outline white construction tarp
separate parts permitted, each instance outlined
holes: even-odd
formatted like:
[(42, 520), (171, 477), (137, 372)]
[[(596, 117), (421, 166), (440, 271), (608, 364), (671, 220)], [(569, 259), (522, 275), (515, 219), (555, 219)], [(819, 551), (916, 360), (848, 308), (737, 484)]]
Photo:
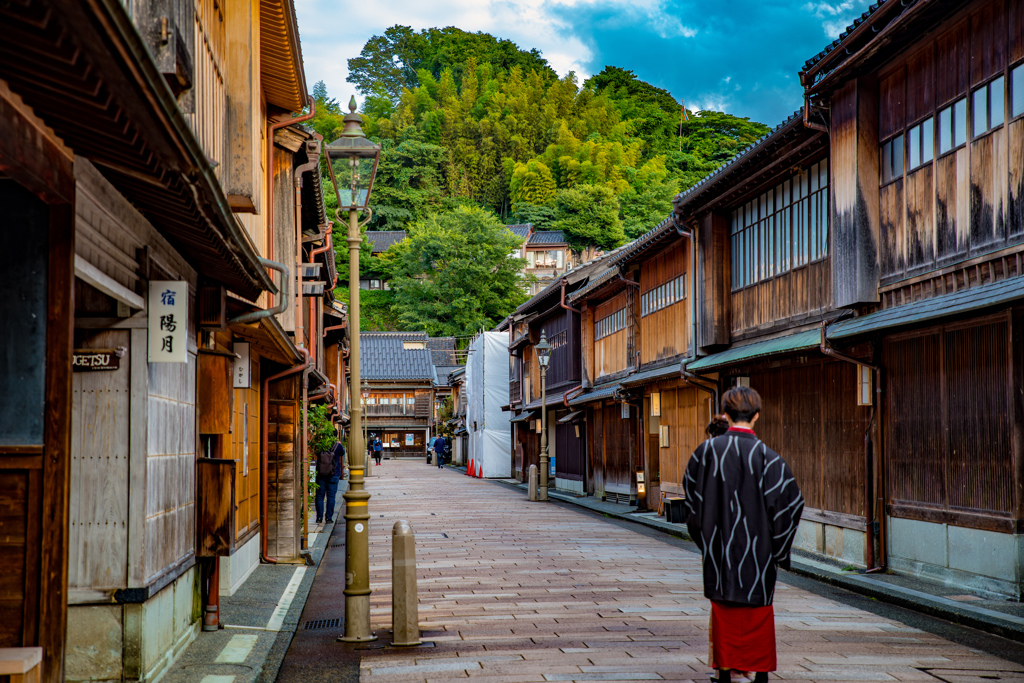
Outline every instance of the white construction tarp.
[(511, 476), (511, 435), (510, 414), (500, 408), (509, 402), (509, 367), (508, 334), (504, 332), (484, 332), (473, 340), (470, 345), (466, 369), (468, 446), (469, 474), (489, 478), (507, 478)]

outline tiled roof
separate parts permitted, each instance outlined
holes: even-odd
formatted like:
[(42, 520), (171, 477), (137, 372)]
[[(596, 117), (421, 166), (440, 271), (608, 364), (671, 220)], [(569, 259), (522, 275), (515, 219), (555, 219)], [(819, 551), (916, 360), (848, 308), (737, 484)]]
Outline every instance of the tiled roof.
[[(846, 29), (839, 37), (827, 46), (815, 56), (805, 62), (802, 71), (807, 71), (843, 44), (850, 35), (865, 21), (885, 5), (896, 0), (881, 0), (881, 1), (871, 4), (865, 12), (850, 25)], [(913, 4), (913, 0), (910, 1), (907, 5)]]
[(526, 223), (528, 224), (514, 224), (505, 226), (514, 234), (525, 240), (529, 235), (533, 228), (532, 224)]
[(528, 242), (529, 245), (540, 244), (567, 244), (564, 232), (560, 230), (543, 230), (533, 232)]
[(418, 380), (435, 382), (436, 376), (429, 349), (404, 349), (403, 341), (428, 341), (427, 333), (393, 332), (360, 334), (360, 370), (362, 380)]
[(611, 382), (594, 386), (591, 390), (586, 393), (575, 396), (568, 401), (569, 406), (573, 407), (595, 401), (607, 399), (612, 397), (615, 391), (621, 387), (620, 383), (616, 381)]
[[(680, 208), (693, 198), (703, 193), (715, 184), (729, 175), (739, 163), (770, 144), (776, 136), (780, 136), (784, 132), (799, 125), (802, 127), (803, 108), (802, 107), (784, 121), (722, 165), (694, 185), (677, 195), (673, 201), (675, 213), (680, 213)], [(664, 223), (645, 235), (641, 240), (655, 232), (663, 229)]]
[(435, 383), (438, 386), (450, 386), (449, 381), (449, 376), (455, 371), (463, 368), (465, 366), (451, 365), (435, 365), (435, 370), (436, 374)]
[(408, 234), (404, 231), (367, 231), (366, 236), (372, 245), (372, 253), (376, 254), (384, 252), (391, 246), (405, 239)]
[(847, 338), (902, 327), (919, 326), (960, 315), (977, 314), (986, 309), (1000, 308), (1015, 304), (1024, 297), (1024, 276), (1018, 276), (938, 296), (880, 310), (870, 314), (836, 323), (828, 328), (828, 339)]
[[(561, 276), (555, 279), (542, 290), (517, 308), (515, 313), (522, 314), (530, 310), (540, 302), (556, 291), (560, 291), (562, 278), (566, 280), (569, 285), (575, 285), (599, 273), (603, 273), (606, 266), (619, 254), (634, 243), (630, 242), (611, 251), (607, 252), (596, 258), (581, 264), (567, 271)], [(500, 330), (508, 328), (506, 322), (511, 323), (512, 315), (495, 328)], [(576, 288), (567, 288), (567, 296)]]

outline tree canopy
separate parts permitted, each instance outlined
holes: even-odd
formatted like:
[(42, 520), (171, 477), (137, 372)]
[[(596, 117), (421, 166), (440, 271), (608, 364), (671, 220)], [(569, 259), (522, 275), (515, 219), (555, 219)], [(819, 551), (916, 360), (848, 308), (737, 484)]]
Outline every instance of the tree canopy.
[[(672, 197), (695, 183), (768, 131), (765, 125), (717, 111), (686, 112), (671, 92), (642, 80), (630, 69), (609, 65), (580, 85), (573, 72), (559, 78), (539, 52), (485, 33), (472, 33), (453, 27), (422, 29), (396, 25), (367, 41), (358, 57), (349, 60), (350, 80), (362, 95), (363, 130), (383, 148), (372, 197), (370, 230), (407, 230), (410, 237), (381, 258), (361, 256), (361, 268), (391, 269), (393, 291), (373, 305), (385, 306), (373, 318), (401, 329), (426, 329), (433, 334), (466, 334), (503, 319), (521, 300), (522, 282), (511, 276), (509, 253), (520, 245), (502, 242), (501, 223), (531, 223), (535, 230), (563, 229), (573, 249), (612, 249), (647, 232), (670, 214)], [(318, 107), (311, 126), (329, 142), (342, 131), (343, 110), (320, 81), (312, 90)], [(329, 210), (336, 204), (329, 180), (324, 178)]]
[(394, 294), (393, 308), (403, 329), (425, 330), (432, 336), (465, 336), (494, 326), (526, 299), (523, 275), (524, 259), (509, 257), (521, 242), (492, 213), (477, 207), (458, 207), (451, 211), (433, 215), (410, 226), (408, 238), (390, 247), (387, 256)]

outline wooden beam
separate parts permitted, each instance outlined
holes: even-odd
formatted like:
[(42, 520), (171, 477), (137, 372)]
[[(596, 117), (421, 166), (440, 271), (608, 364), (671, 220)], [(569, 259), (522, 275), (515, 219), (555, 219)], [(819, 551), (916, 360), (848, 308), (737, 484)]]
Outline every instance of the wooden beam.
[[(45, 394), (44, 458), (42, 482), (40, 589), (39, 596), (39, 645), (44, 648), (44, 681), (58, 683), (64, 680), (64, 654), (67, 617), (69, 521), (69, 481), (71, 454), (71, 416), (72, 410), (71, 363), (73, 332), (74, 252), (75, 215), (73, 202), (50, 206), (47, 336)], [(73, 175), (65, 178), (72, 186), (58, 188), (65, 195), (74, 196)]]
[(5, 132), (0, 138), (0, 170), (48, 203), (72, 203), (74, 194), (73, 154), (55, 134), (23, 102), (19, 96), (11, 91), (6, 82), (0, 80), (0, 126)]

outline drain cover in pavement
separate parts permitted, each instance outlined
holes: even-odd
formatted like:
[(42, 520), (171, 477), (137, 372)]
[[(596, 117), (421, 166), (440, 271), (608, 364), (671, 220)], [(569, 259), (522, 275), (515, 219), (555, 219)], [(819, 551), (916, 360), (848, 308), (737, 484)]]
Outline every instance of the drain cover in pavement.
[(329, 628), (337, 628), (342, 626), (342, 618), (333, 618), (331, 619), (324, 619), (307, 621), (304, 626), (304, 630), (317, 630)]

